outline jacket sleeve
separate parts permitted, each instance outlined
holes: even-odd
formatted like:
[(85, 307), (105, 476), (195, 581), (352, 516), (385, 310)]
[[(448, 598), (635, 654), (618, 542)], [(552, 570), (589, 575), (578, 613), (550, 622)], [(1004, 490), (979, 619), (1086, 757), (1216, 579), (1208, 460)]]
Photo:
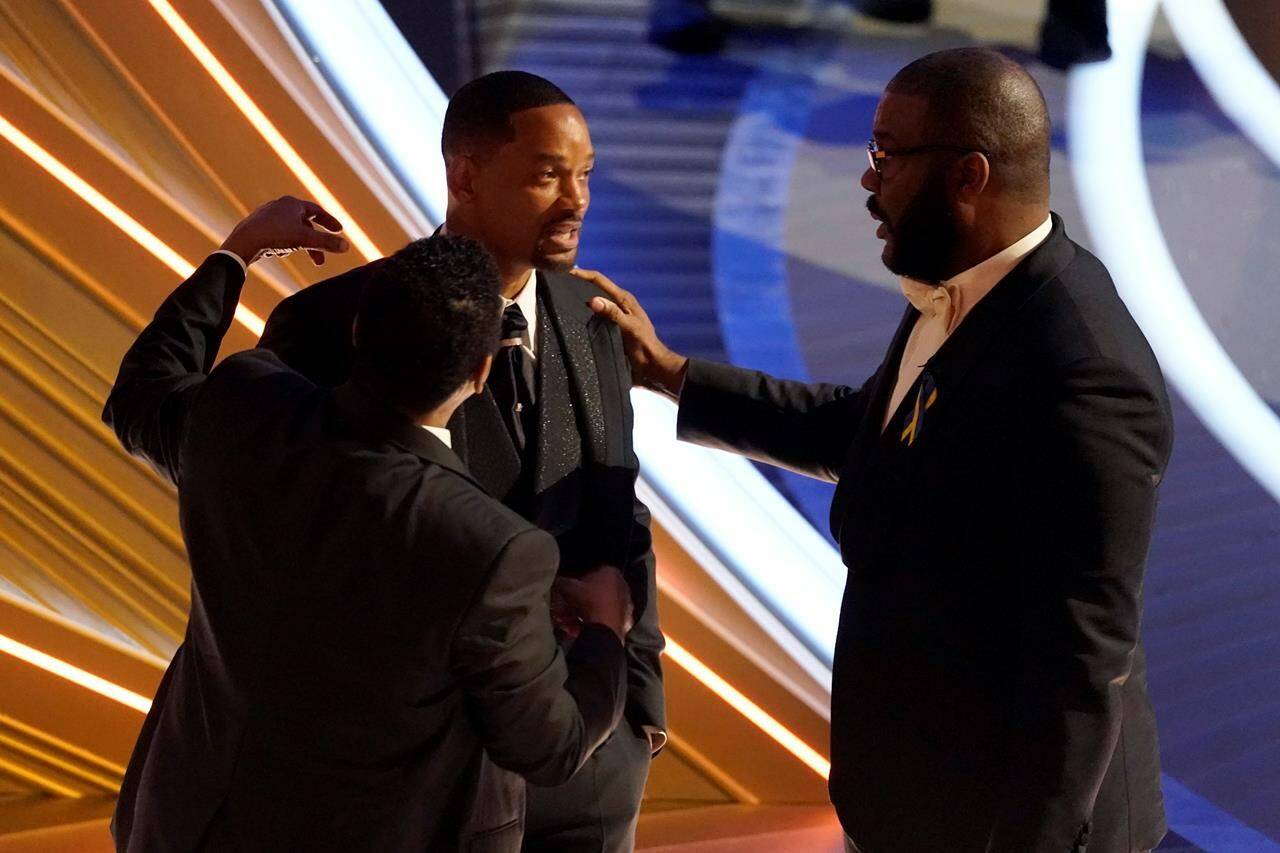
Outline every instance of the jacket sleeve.
[(623, 645), (609, 628), (586, 624), (566, 656), (556, 644), (550, 614), (549, 591), (559, 562), (554, 538), (538, 530), (526, 530), (513, 538), (494, 561), (487, 583), (461, 621), (452, 650), (453, 666), (464, 687), (471, 717), (490, 758), (499, 766), (520, 774), (536, 785), (553, 786), (566, 782), (613, 730), (622, 716), (626, 694), (626, 666)]
[(677, 427), (679, 439), (739, 454), (818, 479), (835, 482), (846, 453), (867, 406), (867, 385), (858, 391), (846, 386), (788, 381), (743, 368), (691, 359), (680, 399)]
[(1029, 427), (1043, 474), (1018, 501), (1024, 515), (1009, 522), (1021, 531), (1024, 553), (1016, 578), (1018, 598), (1015, 625), (1016, 718), (1021, 722), (990, 851), (1058, 851), (1082, 848), (1087, 843), (1090, 816), (1105, 773), (1116, 750), (1123, 717), (1122, 688), (1129, 677), (1139, 637), (1143, 570), (1155, 515), (1157, 487), (1168, 459), (1172, 437), (1168, 414), (1159, 397), (1137, 377), (1115, 362), (1093, 358), (1072, 365), (1058, 396), (1045, 406), (1045, 416)]
[(163, 302), (154, 317), (125, 354), (117, 378), (104, 407), (103, 417), (128, 452), (145, 459), (176, 484), (180, 478), (179, 451), (187, 426), (188, 415), (206, 377), (215, 362), (221, 341), (230, 327), (245, 279), (244, 270), (230, 257), (217, 253), (210, 255), (192, 275)]

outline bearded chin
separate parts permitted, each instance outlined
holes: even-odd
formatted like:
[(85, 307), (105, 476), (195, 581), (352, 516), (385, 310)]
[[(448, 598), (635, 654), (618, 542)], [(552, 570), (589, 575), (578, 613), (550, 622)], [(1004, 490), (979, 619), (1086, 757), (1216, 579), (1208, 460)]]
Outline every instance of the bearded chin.
[(947, 277), (948, 259), (953, 256), (959, 237), (956, 221), (942, 191), (941, 182), (934, 180), (924, 187), (890, 229), (890, 239), (883, 260), (887, 268), (893, 273), (927, 283), (939, 283)]

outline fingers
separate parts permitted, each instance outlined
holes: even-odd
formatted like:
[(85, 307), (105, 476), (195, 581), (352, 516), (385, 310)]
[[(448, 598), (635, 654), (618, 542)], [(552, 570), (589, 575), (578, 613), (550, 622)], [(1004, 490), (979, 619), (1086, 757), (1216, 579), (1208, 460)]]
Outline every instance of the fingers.
[(602, 297), (594, 297), (589, 301), (588, 305), (594, 313), (602, 316), (616, 324), (621, 323), (624, 315), (621, 309), (617, 304)]
[(631, 295), (598, 271), (576, 268), (570, 271), (575, 276), (594, 284), (607, 294), (614, 302), (625, 305), (630, 301), (633, 301)]
[[(323, 264), (323, 252), (344, 253), (350, 248), (349, 242), (345, 237), (314, 226), (311, 220), (307, 220), (297, 229), (297, 236), (293, 244), (306, 249), (314, 262), (318, 265)], [(337, 220), (324, 214), (327, 219), (336, 224)], [(317, 216), (316, 224), (322, 224)], [(310, 206), (319, 210), (314, 204)]]
[(302, 200), (303, 214), (304, 221), (310, 221), (330, 232), (339, 232), (343, 230), (342, 223), (314, 202)]
[(300, 244), (309, 249), (319, 249), (326, 252), (341, 253), (349, 250), (349, 243), (347, 239), (337, 234), (331, 234), (315, 229), (307, 229)]

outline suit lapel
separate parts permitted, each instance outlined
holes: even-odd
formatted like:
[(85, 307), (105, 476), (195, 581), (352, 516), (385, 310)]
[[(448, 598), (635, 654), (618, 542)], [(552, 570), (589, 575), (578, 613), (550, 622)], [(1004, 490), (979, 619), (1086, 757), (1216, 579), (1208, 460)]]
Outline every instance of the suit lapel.
[(579, 422), (591, 459), (606, 464), (620, 464), (630, 440), (629, 435), (622, 441), (625, 425), (616, 422), (622, 410), (616, 373), (617, 368), (608, 337), (607, 321), (596, 316), (588, 306), (584, 283), (570, 276), (558, 274), (545, 274), (545, 287), (539, 292), (545, 295), (546, 314), (562, 346), (570, 393), (579, 405)]
[(904, 349), (919, 312), (908, 306), (892, 339), (887, 355), (872, 379), (869, 390), (869, 401), (866, 413), (851, 442), (831, 506), (830, 523), (833, 536), (840, 542), (842, 525), (853, 489), (863, 481), (863, 471), (881, 438), (880, 427), (884, 419), (884, 412), (896, 383), (898, 369)]
[(1075, 255), (1074, 247), (1065, 234), (1061, 219), (1053, 213), (1053, 228), (1045, 241), (1025, 258), (979, 302), (925, 367), (937, 384), (939, 394), (936, 403), (929, 412), (929, 423), (936, 425), (950, 408), (965, 380), (993, 341), (1042, 284), (1056, 277)]
[(563, 353), (564, 347), (558, 330), (551, 322), (545, 299), (545, 287), (540, 286), (537, 306), (540, 328), (545, 331), (540, 340), (537, 364), (538, 385), (539, 426), (535, 438), (533, 489), (535, 494), (540, 493), (581, 465), (582, 445), (574, 396), (570, 391)]
[(908, 306), (895, 333), (885, 361), (878, 372), (872, 387), (868, 415), (860, 426), (855, 442), (854, 454), (864, 454), (880, 441), (887, 408), (897, 383), (899, 369), (906, 345), (920, 313), (915, 308)]

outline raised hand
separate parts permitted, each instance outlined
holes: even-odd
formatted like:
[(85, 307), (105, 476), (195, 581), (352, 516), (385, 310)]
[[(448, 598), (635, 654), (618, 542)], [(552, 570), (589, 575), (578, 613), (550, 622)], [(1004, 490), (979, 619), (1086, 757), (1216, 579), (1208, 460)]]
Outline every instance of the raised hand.
[(313, 202), (285, 196), (260, 206), (237, 224), (220, 248), (233, 253), (249, 264), (263, 257), (282, 255), (304, 249), (317, 266), (323, 265), (325, 252), (342, 253), (349, 249), (348, 241), (336, 233), (342, 230), (342, 223)]
[(622, 332), (625, 350), (631, 365), (633, 383), (678, 399), (688, 359), (669, 349), (659, 338), (652, 322), (636, 298), (597, 271), (574, 269), (572, 274), (596, 285), (608, 298), (598, 296), (591, 299), (588, 304), (593, 311), (615, 323)]

